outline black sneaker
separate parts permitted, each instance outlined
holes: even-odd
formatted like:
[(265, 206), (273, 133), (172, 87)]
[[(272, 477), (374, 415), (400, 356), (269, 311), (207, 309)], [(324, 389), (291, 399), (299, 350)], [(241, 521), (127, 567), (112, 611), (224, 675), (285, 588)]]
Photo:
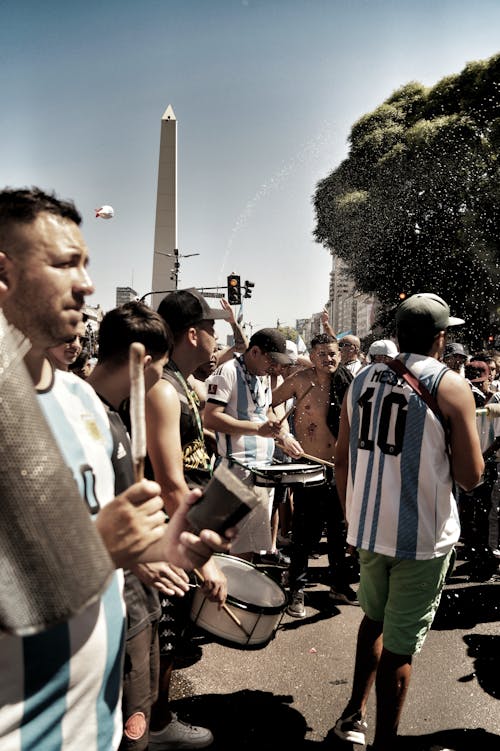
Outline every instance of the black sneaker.
[(356, 593), (348, 584), (340, 586), (330, 586), (329, 597), (333, 600), (356, 606), (359, 606), (359, 602)]
[(289, 566), (290, 562), (290, 557), (278, 550), (272, 552), (267, 552), (260, 555), (259, 562), (262, 564), (266, 564), (280, 566), (285, 567)]
[(347, 717), (342, 717), (338, 719), (334, 727), (334, 733), (340, 738), (345, 741), (356, 744), (365, 745), (366, 741), (367, 724), (362, 716), (360, 711)]
[(303, 618), (306, 616), (306, 612), (304, 604), (304, 592), (300, 590), (292, 592), (290, 601), (286, 610), (287, 613), (293, 617), (298, 618)]

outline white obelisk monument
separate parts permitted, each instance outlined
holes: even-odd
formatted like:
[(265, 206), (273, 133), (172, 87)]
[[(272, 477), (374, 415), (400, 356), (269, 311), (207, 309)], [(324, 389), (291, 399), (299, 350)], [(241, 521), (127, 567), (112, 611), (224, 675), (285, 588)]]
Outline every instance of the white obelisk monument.
[(166, 291), (176, 290), (178, 273), (177, 242), (177, 121), (172, 107), (170, 103), (162, 117), (161, 126), (157, 194), (152, 282), (151, 291), (158, 294), (152, 294), (151, 306), (156, 310)]

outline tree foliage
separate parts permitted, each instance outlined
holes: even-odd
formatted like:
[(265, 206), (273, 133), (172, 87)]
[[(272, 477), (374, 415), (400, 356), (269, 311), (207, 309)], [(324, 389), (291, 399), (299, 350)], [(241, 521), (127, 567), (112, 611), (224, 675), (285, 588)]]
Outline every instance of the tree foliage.
[(500, 184), (499, 176), (500, 122), (500, 54), (487, 60), (468, 64), (460, 74), (445, 78), (429, 89), (415, 82), (403, 86), (376, 109), (360, 118), (351, 129), (349, 155), (330, 175), (318, 183), (314, 197), (316, 216), (315, 238), (347, 263), (358, 290), (376, 295), (381, 303), (380, 323), (388, 324), (401, 292), (431, 291), (441, 295), (455, 312), (467, 320), (464, 334), (473, 346), (478, 345), (490, 330), (492, 318), (497, 312), (500, 271)]

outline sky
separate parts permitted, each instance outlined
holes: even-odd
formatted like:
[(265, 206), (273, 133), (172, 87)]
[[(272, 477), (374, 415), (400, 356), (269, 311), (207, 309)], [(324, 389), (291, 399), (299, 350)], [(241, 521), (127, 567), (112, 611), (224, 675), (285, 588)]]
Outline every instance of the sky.
[[(45, 0), (0, 0), (0, 184), (12, 187), (36, 186), (74, 200), (83, 217), (82, 230), (91, 254), (90, 272), (97, 292), (87, 300), (108, 310), (114, 307), (116, 286), (132, 286), (140, 296), (151, 291), (160, 129), (162, 115), (170, 103), (178, 121), (178, 248), (181, 255), (179, 287), (225, 287), (227, 274), (235, 273), (255, 283), (252, 299), (244, 301), (243, 315), (252, 330), (279, 323), (288, 327), (322, 309), (328, 298), (331, 255), (313, 239), (315, 220), (312, 199), (316, 185), (347, 157), (349, 131), (355, 122), (410, 80), (431, 86), (445, 76), (460, 72), (469, 61), (489, 58), (500, 51), (500, 2), (494, 0), (296, 0)], [(95, 218), (94, 209), (104, 203), (113, 206), (116, 216), (108, 221)]]

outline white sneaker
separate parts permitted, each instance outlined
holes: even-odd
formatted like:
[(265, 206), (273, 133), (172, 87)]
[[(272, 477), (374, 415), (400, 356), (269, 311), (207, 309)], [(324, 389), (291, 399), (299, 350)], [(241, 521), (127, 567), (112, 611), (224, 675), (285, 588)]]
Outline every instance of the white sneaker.
[(161, 751), (199, 749), (204, 748), (212, 744), (214, 739), (210, 730), (202, 727), (189, 724), (179, 719), (175, 713), (172, 713), (172, 721), (160, 731), (156, 732), (150, 731), (149, 736), (149, 747), (150, 751)]

